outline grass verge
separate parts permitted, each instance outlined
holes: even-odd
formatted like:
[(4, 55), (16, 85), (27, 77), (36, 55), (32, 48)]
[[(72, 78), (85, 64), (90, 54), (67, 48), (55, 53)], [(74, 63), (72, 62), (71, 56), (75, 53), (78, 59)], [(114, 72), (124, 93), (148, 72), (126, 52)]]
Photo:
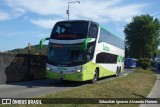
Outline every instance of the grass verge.
[[(104, 79), (106, 80), (101, 80), (101, 82), (93, 84), (91, 84), (83, 86), (69, 90), (63, 91), (58, 92), (44, 96), (40, 97), (43, 98), (143, 98), (147, 96), (153, 87), (156, 80), (156, 76), (152, 70), (150, 69), (145, 70), (141, 69), (137, 69), (136, 71), (126, 76), (121, 77), (110, 80)], [(137, 107), (140, 105), (136, 104), (129, 104), (131, 105), (125, 104), (111, 104), (113, 105), (105, 104), (99, 104), (95, 105), (91, 104), (68, 104), (66, 105), (62, 104), (59, 104), (55, 105), (32, 105), (32, 106), (36, 107), (40, 106), (51, 107), (82, 107), (91, 107), (89, 106), (98, 107), (96, 106), (105, 107), (111, 107), (109, 106), (116, 107)], [(29, 107), (30, 105), (15, 105), (21, 107)], [(9, 104), (8, 107), (10, 107)]]

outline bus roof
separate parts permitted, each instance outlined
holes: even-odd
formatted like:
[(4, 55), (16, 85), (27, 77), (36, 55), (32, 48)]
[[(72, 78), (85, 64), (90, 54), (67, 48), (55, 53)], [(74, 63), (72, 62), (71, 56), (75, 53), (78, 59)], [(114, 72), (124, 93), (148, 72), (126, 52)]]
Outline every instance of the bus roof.
[(57, 21), (60, 22), (91, 22), (95, 24), (100, 25), (96, 22), (91, 20), (65, 20), (61, 21)]

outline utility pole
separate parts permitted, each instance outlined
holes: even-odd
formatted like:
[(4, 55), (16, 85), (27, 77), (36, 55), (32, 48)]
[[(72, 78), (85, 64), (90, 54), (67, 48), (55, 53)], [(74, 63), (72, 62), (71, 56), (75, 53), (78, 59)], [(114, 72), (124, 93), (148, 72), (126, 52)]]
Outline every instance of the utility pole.
[(79, 3), (80, 5), (80, 1), (77, 1), (73, 2), (68, 2), (68, 10), (66, 10), (66, 12), (68, 16), (68, 21), (69, 19), (69, 13), (70, 15), (69, 8), (69, 4), (72, 3)]

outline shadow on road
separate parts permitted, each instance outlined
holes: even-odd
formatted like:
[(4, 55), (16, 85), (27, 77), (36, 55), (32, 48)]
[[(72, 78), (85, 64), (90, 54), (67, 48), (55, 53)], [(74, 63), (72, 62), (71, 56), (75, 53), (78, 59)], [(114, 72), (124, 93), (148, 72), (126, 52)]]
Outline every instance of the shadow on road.
[(148, 97), (146, 97), (135, 93), (131, 93), (134, 95), (145, 99), (146, 98)]
[[(23, 86), (24, 86), (28, 88), (34, 88), (38, 87), (36, 88), (41, 87), (76, 87), (89, 84), (93, 84), (92, 83), (91, 81), (78, 82), (76, 81), (65, 81), (50, 79), (46, 79), (42, 80), (38, 80), (28, 81), (22, 82), (8, 83), (7, 85)], [(113, 76), (109, 76), (105, 77), (99, 79), (98, 82), (99, 82), (106, 79), (111, 79), (115, 77), (114, 74)]]
[[(45, 79), (41, 80), (37, 80), (27, 81), (22, 82), (8, 83), (8, 85), (17, 86), (23, 86), (28, 88), (32, 88), (45, 87), (76, 87), (89, 84), (92, 84), (91, 80), (89, 81), (80, 82), (72, 81), (63, 81), (52, 79)], [(99, 79), (98, 82), (98, 83), (106, 79), (108, 80), (116, 78), (115, 77), (115, 75), (111, 75), (113, 76), (107, 76)], [(125, 72), (124, 72), (119, 76), (125, 76), (123, 75), (131, 73), (135, 71), (135, 69), (131, 69), (131, 70), (126, 69)]]
[(82, 85), (84, 85), (84, 83), (78, 82), (67, 81), (63, 81), (51, 79), (45, 79), (43, 80), (35, 80), (31, 81), (19, 82), (11, 83), (8, 85), (22, 86), (26, 86), (28, 88), (35, 88), (38, 87), (36, 88), (41, 87), (76, 87)]

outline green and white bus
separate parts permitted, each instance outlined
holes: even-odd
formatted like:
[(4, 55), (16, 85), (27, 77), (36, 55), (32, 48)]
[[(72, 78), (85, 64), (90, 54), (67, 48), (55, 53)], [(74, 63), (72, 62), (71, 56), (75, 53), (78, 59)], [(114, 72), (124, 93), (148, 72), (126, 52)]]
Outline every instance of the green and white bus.
[(92, 82), (96, 82), (99, 78), (107, 76), (114, 75), (118, 76), (122, 71), (123, 73), (124, 63), (124, 41), (117, 37), (113, 35), (113, 34), (106, 30), (96, 22), (88, 20), (69, 20), (67, 21), (61, 21), (56, 23), (51, 33), (50, 38), (46, 38), (41, 40), (40, 43), (40, 47), (42, 47), (43, 43), (45, 40), (49, 40), (48, 49), (48, 53), (47, 58), (48, 56), (46, 67), (47, 65), (46, 73), (46, 77), (49, 78), (57, 79), (61, 80), (78, 81), (83, 81), (92, 80)]

